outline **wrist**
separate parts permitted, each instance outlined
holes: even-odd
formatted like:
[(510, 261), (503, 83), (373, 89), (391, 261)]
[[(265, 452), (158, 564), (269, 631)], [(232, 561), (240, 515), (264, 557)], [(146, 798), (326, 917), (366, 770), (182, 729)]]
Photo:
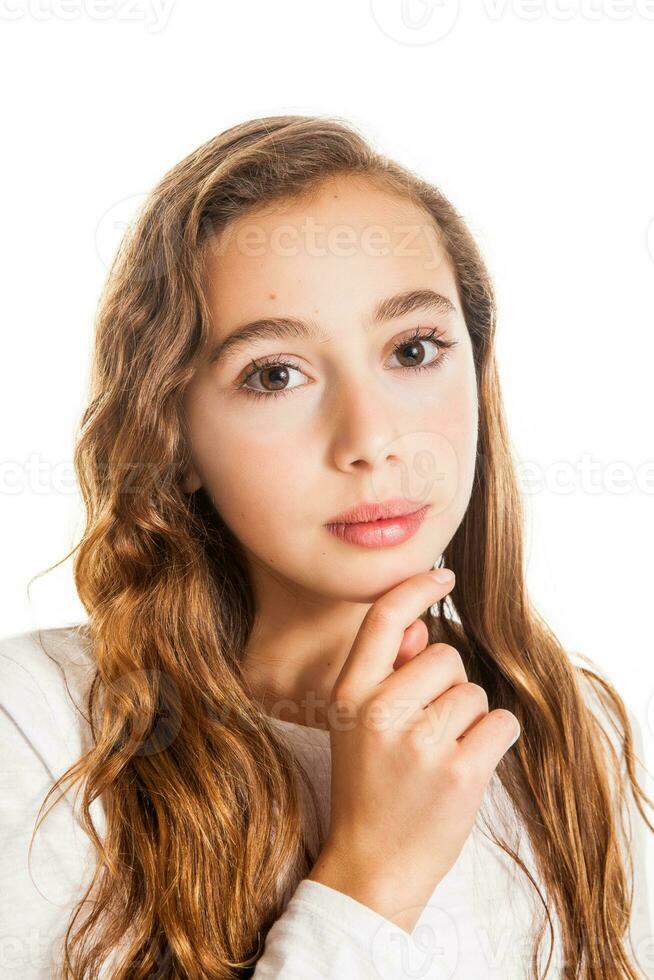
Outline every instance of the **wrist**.
[(347, 865), (337, 858), (328, 853), (322, 853), (316, 861), (307, 878), (347, 895), (384, 918), (396, 924), (407, 933), (411, 932), (422, 911), (408, 896), (405, 901), (400, 895), (396, 878), (391, 876), (372, 875), (367, 871), (358, 871), (355, 863), (348, 859)]

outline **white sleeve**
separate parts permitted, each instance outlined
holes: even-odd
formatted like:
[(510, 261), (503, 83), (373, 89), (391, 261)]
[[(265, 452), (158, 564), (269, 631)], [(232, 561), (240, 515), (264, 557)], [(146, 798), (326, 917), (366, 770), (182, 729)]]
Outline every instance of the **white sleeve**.
[(74, 731), (62, 732), (41, 687), (21, 664), (0, 653), (0, 972), (3, 980), (50, 980), (60, 960), (60, 946), (71, 911), (83, 894), (81, 890), (91, 846), (87, 836), (73, 819), (70, 798), (59, 800), (36, 833), (28, 866), (28, 849), (39, 808), (55, 779), (68, 767), (59, 761), (67, 759), (70, 744), (76, 740)]
[[(48, 659), (39, 659), (32, 644), (15, 646), (5, 640), (0, 643), (0, 973), (2, 980), (50, 980), (62, 961), (62, 942), (72, 912), (82, 897), (93, 869), (93, 846), (78, 821), (73, 806), (76, 787), (52, 807), (36, 834), (28, 869), (28, 848), (38, 811), (51, 784), (82, 754), (83, 739), (73, 706), (68, 701), (64, 682)], [(302, 879), (265, 937), (264, 949), (254, 968), (254, 980), (341, 980), (344, 976), (363, 980), (394, 980), (415, 975), (403, 970), (409, 934), (351, 897), (314, 880)], [(103, 821), (91, 805), (96, 826), (102, 837)]]
[[(634, 957), (646, 980), (654, 980), (654, 921), (652, 917), (652, 882), (647, 868), (648, 852), (648, 837), (651, 842), (651, 833), (635, 803), (626, 772), (626, 765), (622, 763), (623, 784), (626, 796), (625, 812), (627, 817), (627, 831), (631, 839), (630, 851), (634, 872), (632, 913), (626, 947), (629, 954)], [(636, 776), (641, 787), (651, 796), (644, 766), (645, 759), (642, 728), (634, 713), (625, 702), (625, 707), (632, 729)], [(587, 692), (587, 700), (593, 711), (600, 719), (620, 759), (620, 739), (603, 704), (590, 681), (583, 675), (583, 685)], [(616, 687), (604, 671), (592, 664), (593, 670)], [(626, 870), (628, 881), (630, 872), (627, 864)], [(645, 812), (650, 814), (651, 810), (645, 806)]]
[(254, 980), (338, 980), (344, 977), (360, 980), (399, 980), (417, 975), (405, 968), (407, 950), (411, 941), (410, 936), (393, 923), (351, 897), (319, 882), (304, 878), (298, 885), (280, 918), (276, 920), (267, 935), (263, 954), (258, 961), (253, 976)]

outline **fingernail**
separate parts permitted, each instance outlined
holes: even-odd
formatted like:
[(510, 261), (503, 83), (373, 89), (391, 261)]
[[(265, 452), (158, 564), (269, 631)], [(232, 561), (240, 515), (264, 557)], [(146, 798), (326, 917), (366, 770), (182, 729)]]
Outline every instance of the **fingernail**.
[(443, 568), (441, 569), (433, 570), (430, 574), (436, 581), (443, 584), (452, 581), (455, 577), (454, 573), (448, 569)]

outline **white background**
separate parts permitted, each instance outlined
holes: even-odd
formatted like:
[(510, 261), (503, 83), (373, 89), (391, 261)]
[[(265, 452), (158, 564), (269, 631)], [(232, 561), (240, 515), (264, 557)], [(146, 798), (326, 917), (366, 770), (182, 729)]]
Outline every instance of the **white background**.
[(259, 0), (238, 3), (63, 0), (0, 0), (0, 67), (3, 94), (2, 221), (2, 477), (0, 487), (2, 549), (0, 635), (76, 622), (85, 615), (72, 587), (71, 562), (26, 586), (29, 579), (70, 551), (81, 528), (81, 510), (71, 475), (72, 439), (84, 403), (93, 317), (108, 265), (125, 223), (150, 187), (178, 160), (220, 131), (249, 117), (285, 113), (326, 113), (344, 117), (362, 129), (378, 148), (436, 182), (464, 215), (483, 250), (496, 285), (499, 308), (498, 358), (511, 436), (522, 470), (527, 516), (528, 581), (533, 602), (568, 649), (588, 654), (609, 675), (642, 725), (649, 769), (654, 769), (654, 677), (652, 632), (654, 528), (652, 369), (654, 361), (654, 126), (654, 0), (580, 0), (456, 3)]

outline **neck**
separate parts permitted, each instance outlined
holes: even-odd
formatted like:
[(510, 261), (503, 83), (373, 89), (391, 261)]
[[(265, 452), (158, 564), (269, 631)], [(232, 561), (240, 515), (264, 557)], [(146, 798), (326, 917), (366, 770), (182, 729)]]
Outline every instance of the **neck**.
[(369, 605), (341, 601), (328, 607), (304, 606), (286, 596), (286, 602), (269, 603), (259, 608), (254, 626), (242, 659), (242, 672), (251, 694), (266, 713), (284, 720), (319, 728), (328, 728), (328, 706), (334, 684), (346, 660)]

